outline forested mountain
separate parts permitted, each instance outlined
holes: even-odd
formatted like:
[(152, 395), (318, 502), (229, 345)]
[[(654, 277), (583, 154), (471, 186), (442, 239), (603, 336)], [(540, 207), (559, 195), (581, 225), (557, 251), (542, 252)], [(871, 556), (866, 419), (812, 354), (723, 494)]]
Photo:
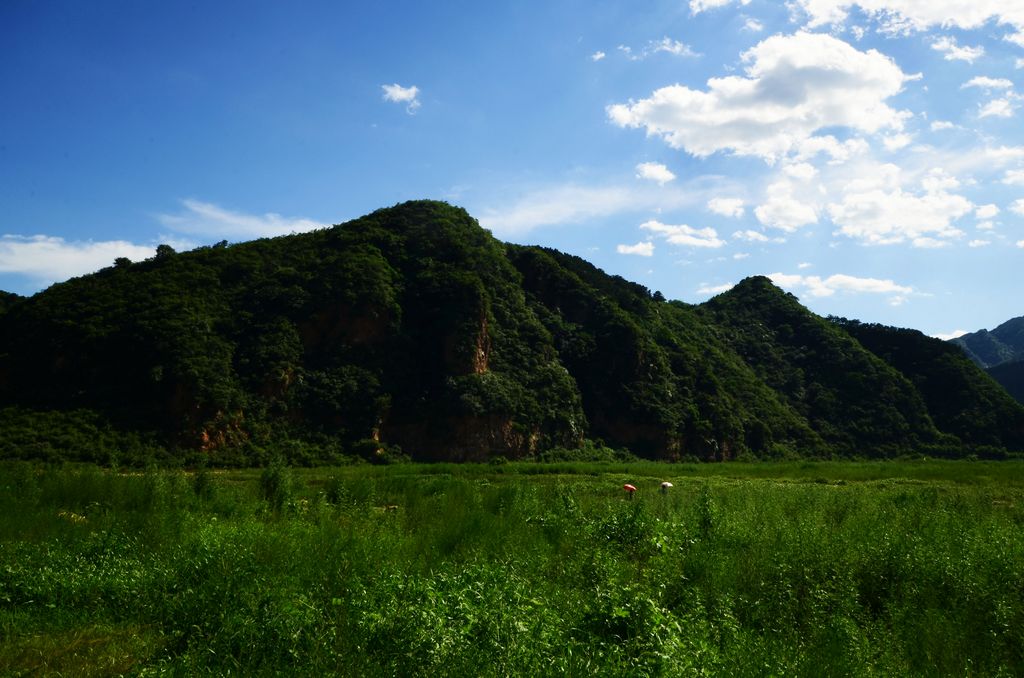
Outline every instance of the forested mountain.
[(461, 208), (421, 200), (383, 209), (349, 223), (315, 232), (178, 253), (163, 245), (152, 259), (136, 263), (123, 259), (97, 273), (58, 284), (31, 297), (0, 296), (0, 456), (123, 458), (154, 450), (250, 464), (276, 449), (301, 462), (355, 455), (380, 460), (401, 452), (419, 460), (529, 458), (554, 450), (604, 444), (656, 459), (851, 455), (873, 457), (920, 452), (953, 456), (1024, 451), (1024, 409), (969, 363), (899, 330), (820, 319), (765, 278), (751, 278), (700, 307), (664, 299), (643, 287), (604, 273), (582, 259), (547, 249), (499, 243)]
[(951, 340), (951, 342), (961, 347), (966, 354), (977, 364), (984, 368), (993, 367), (1003, 363), (1024, 360), (1024, 316), (1009, 320), (990, 331), (983, 329)]

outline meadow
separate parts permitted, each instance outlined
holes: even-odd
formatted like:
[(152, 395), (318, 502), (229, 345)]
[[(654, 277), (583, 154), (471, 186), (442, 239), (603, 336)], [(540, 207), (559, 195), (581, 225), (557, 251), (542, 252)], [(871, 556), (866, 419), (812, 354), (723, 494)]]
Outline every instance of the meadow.
[[(92, 466), (0, 464), (0, 675), (320, 675), (403, 676), (575, 675), (670, 676), (1024, 675), (1024, 462), (916, 461), (693, 464), (607, 463), (358, 466), (328, 469), (293, 469), (275, 463), (263, 470), (119, 472)], [(627, 481), (639, 488), (632, 500), (621, 488)], [(675, 485), (664, 495), (658, 487), (666, 479)]]

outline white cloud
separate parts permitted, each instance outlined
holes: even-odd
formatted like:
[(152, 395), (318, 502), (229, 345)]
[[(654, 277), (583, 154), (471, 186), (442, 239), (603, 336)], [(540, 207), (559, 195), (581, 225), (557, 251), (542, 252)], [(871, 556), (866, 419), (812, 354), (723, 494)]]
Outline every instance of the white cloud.
[(1008, 185), (1019, 185), (1024, 186), (1024, 170), (1007, 170), (1001, 182), (1002, 183)]
[[(732, 3), (734, 0), (690, 0), (689, 5), (692, 14), (697, 14), (709, 10), (725, 6)], [(751, 0), (740, 0), (742, 5), (747, 5)]]
[(397, 84), (385, 85), (380, 86), (384, 92), (383, 97), (385, 101), (406, 104), (406, 111), (410, 114), (414, 114), (421, 104), (418, 98), (419, 90), (417, 86), (405, 87)]
[(1003, 98), (1001, 99), (995, 99), (982, 106), (979, 107), (978, 117), (981, 118), (991, 117), (1008, 118), (1013, 116), (1015, 108), (1009, 99)]
[(759, 222), (765, 225), (780, 229), (786, 232), (792, 232), (803, 226), (817, 222), (818, 218), (815, 207), (793, 197), (793, 187), (786, 182), (779, 182), (768, 186), (767, 191), (767, 201), (755, 208), (755, 214)]
[(929, 249), (938, 249), (950, 246), (949, 245), (948, 241), (945, 241), (930, 237), (920, 237), (913, 239), (912, 244), (914, 248)]
[(976, 229), (978, 230), (987, 231), (994, 230), (995, 226), (992, 221), (983, 221), (976, 224)]
[(760, 32), (764, 29), (764, 25), (759, 21), (753, 18), (747, 18), (744, 24), (744, 30), (752, 32)]
[(1014, 85), (1009, 79), (1001, 78), (993, 78), (985, 76), (977, 76), (961, 85), (961, 89), (974, 87), (986, 89), (1011, 89)]
[(733, 254), (732, 258), (735, 260), (741, 260), (749, 258), (749, 253), (745, 253), (742, 252)]
[(955, 128), (954, 123), (947, 121), (933, 121), (930, 126), (931, 131), (938, 131), (950, 129)]
[(633, 245), (627, 245), (621, 244), (617, 245), (616, 250), (619, 254), (644, 256), (645, 257), (652, 257), (654, 250), (654, 244), (648, 241), (646, 242), (639, 242)]
[(184, 211), (174, 215), (164, 214), (156, 215), (160, 223), (176, 232), (206, 237), (210, 239), (221, 238), (246, 238), (269, 237), (313, 230), (328, 225), (305, 218), (293, 217), (284, 217), (275, 213), (268, 213), (261, 215), (252, 215), (228, 210), (213, 204), (191, 199), (182, 200)]
[(708, 248), (718, 248), (726, 245), (725, 241), (719, 239), (716, 230), (711, 228), (696, 229), (685, 224), (677, 225), (664, 224), (656, 220), (651, 220), (643, 223), (640, 227), (664, 238), (671, 244), (693, 247)]
[(888, 135), (882, 137), (883, 144), (886, 150), (890, 151), (895, 151), (903, 148), (909, 145), (913, 139), (912, 135), (902, 133), (900, 134)]
[(620, 45), (616, 48), (621, 52), (631, 61), (640, 61), (662, 52), (681, 57), (697, 57), (701, 55), (696, 52), (688, 45), (677, 40), (674, 40), (666, 36), (659, 40), (650, 40), (639, 52), (635, 52), (631, 47), (624, 45)]
[(1024, 240), (1021, 240), (1016, 242), (1016, 246), (1019, 248), (1024, 248)]
[(904, 34), (914, 31), (923, 31), (933, 27), (972, 29), (978, 28), (991, 20), (1018, 28), (1024, 27), (1024, 7), (1019, 2), (1003, 0), (794, 0), (810, 18), (809, 26), (843, 23), (850, 9), (856, 6), (873, 19), (879, 22), (881, 30), (888, 33)]
[(959, 185), (956, 179), (939, 170), (933, 170), (921, 182), (923, 193), (906, 192), (900, 184), (899, 169), (889, 165), (877, 169), (875, 178), (851, 182), (845, 189), (841, 202), (830, 203), (827, 208), (831, 219), (839, 228), (839, 233), (860, 240), (866, 244), (894, 244), (909, 240), (919, 247), (934, 245), (935, 238), (951, 238), (961, 236), (963, 232), (953, 226), (952, 222), (970, 212), (974, 206), (967, 198), (947, 191)]
[(1019, 215), (1024, 216), (1024, 199), (1018, 199), (1013, 202), (1009, 207), (1011, 211)]
[(699, 203), (698, 197), (695, 193), (670, 187), (658, 188), (652, 186), (612, 185), (599, 186), (567, 184), (541, 188), (527, 192), (512, 204), (496, 208), (487, 206), (479, 210), (479, 220), (484, 227), (503, 235), (522, 234), (539, 227), (581, 222), (627, 212), (635, 212), (657, 209), (672, 209)]
[(732, 283), (727, 283), (713, 286), (703, 282), (696, 291), (697, 294), (702, 295), (716, 295), (727, 291), (733, 288), (736, 284)]
[(673, 40), (665, 36), (660, 40), (649, 43), (645, 51), (650, 53), (665, 52), (677, 56), (692, 57), (700, 55), (691, 49), (691, 47), (677, 40)]
[(987, 246), (991, 244), (991, 241), (982, 239), (975, 239), (968, 242), (969, 247), (973, 248), (977, 248)]
[(601, 51), (596, 51), (590, 57), (592, 61), (596, 62), (601, 60), (605, 58), (606, 56), (605, 52)]
[(621, 127), (645, 128), (648, 134), (661, 137), (671, 146), (701, 157), (720, 151), (756, 156), (773, 161), (797, 149), (818, 130), (829, 127), (845, 127), (871, 133), (884, 129), (901, 129), (906, 115), (891, 108), (884, 101), (900, 92), (905, 82), (910, 79), (891, 59), (875, 50), (863, 52), (830, 35), (800, 32), (789, 36), (777, 35), (766, 39), (743, 54), (746, 75), (708, 79), (705, 92), (676, 84), (656, 90), (648, 98), (607, 107), (610, 120)]
[(947, 333), (939, 333), (931, 336), (944, 341), (948, 341), (952, 339), (960, 337), (966, 334), (969, 334), (967, 330), (960, 329), (956, 329), (951, 332)]
[(1017, 58), (1015, 61), (1015, 68), (1018, 69), (1024, 69), (1024, 58)]
[(971, 47), (967, 46), (959, 46), (954, 38), (947, 36), (943, 36), (932, 42), (932, 48), (936, 50), (944, 53), (944, 59), (949, 61), (954, 60), (962, 60), (971, 63), (983, 56), (985, 52), (982, 46)]
[(707, 201), (707, 209), (716, 214), (727, 217), (738, 218), (743, 216), (745, 211), (744, 206), (744, 200), (735, 198), (723, 198), (717, 197)]
[(782, 169), (785, 174), (790, 177), (798, 180), (805, 181), (812, 179), (818, 174), (818, 170), (814, 166), (809, 163), (803, 162), (798, 162), (785, 165)]
[(141, 246), (125, 241), (67, 241), (59, 237), (41, 235), (29, 236), (3, 235), (0, 239), (0, 273), (24, 275), (40, 283), (50, 283), (89, 273), (111, 265), (116, 258), (123, 257), (138, 261), (151, 257), (155, 252), (155, 246)]
[(636, 166), (637, 178), (653, 181), (661, 185), (674, 180), (677, 177), (663, 164), (652, 162), (644, 162)]
[(735, 239), (751, 242), (769, 242), (770, 238), (760, 232), (752, 230), (741, 230), (733, 233), (732, 237)]
[(812, 264), (807, 262), (802, 262), (797, 265), (797, 269), (803, 270), (812, 267)]
[(990, 219), (996, 216), (1001, 212), (997, 205), (994, 204), (978, 205), (975, 211), (975, 217), (981, 220)]
[(774, 282), (781, 287), (793, 290), (803, 290), (814, 297), (826, 297), (834, 295), (836, 292), (909, 295), (914, 292), (912, 287), (900, 285), (888, 279), (862, 278), (843, 274), (836, 274), (824, 279), (818, 276), (805, 276), (794, 274), (773, 273), (768, 276)]

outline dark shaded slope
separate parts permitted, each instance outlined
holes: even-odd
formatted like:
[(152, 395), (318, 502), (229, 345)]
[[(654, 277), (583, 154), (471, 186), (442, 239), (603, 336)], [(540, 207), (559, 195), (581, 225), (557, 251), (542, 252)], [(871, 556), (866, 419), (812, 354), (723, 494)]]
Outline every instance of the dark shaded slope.
[(669, 303), (653, 301), (646, 288), (606, 274), (582, 259), (547, 249), (532, 247), (509, 247), (509, 256), (520, 271), (532, 307), (552, 334), (561, 359), (578, 384), (593, 434), (628, 446), (647, 456), (675, 458), (681, 455), (725, 459), (747, 451), (766, 456), (788, 449), (814, 455), (823, 451), (823, 442), (792, 409), (778, 399), (710, 329), (692, 308), (678, 302)]
[(703, 304), (700, 309), (723, 330), (722, 336), (744, 359), (762, 379), (779, 393), (840, 454), (887, 455), (939, 442), (942, 438), (929, 416), (925, 404), (913, 385), (894, 369), (865, 349), (844, 331), (801, 306), (796, 298), (774, 286), (767, 277), (752, 277)]
[(899, 371), (913, 383), (924, 398), (933, 421), (941, 431), (957, 436), (965, 445), (1002, 447), (1014, 450), (1024, 450), (1024, 408), (993, 381), (957, 347), (914, 330), (897, 328), (842, 319), (834, 319), (835, 323), (857, 339), (863, 346)]
[(984, 329), (950, 340), (954, 344), (960, 346), (969, 357), (977, 364), (982, 367), (992, 367), (1003, 363), (1024, 360), (1024, 316), (1009, 320), (990, 331)]
[(1015, 362), (1006, 363), (993, 367), (989, 368), (985, 371), (1002, 386), (1018, 403), (1024, 403), (1024, 361), (1017, 361)]

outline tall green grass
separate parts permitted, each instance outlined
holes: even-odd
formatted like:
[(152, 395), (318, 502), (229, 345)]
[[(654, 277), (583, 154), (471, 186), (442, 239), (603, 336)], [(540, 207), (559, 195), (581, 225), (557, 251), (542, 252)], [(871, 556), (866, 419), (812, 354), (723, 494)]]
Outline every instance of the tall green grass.
[[(1019, 675), (1024, 674), (1024, 514), (1020, 465), (918, 463), (908, 464), (810, 464), (714, 466), (570, 465), (539, 473), (527, 465), (413, 466), (185, 473), (151, 470), (131, 476), (93, 468), (46, 468), (8, 464), (0, 473), (0, 675), (109, 675), (113, 674), (560, 675)], [(628, 480), (640, 488), (631, 501), (620, 487)], [(657, 491), (663, 478), (676, 484), (669, 494)]]

